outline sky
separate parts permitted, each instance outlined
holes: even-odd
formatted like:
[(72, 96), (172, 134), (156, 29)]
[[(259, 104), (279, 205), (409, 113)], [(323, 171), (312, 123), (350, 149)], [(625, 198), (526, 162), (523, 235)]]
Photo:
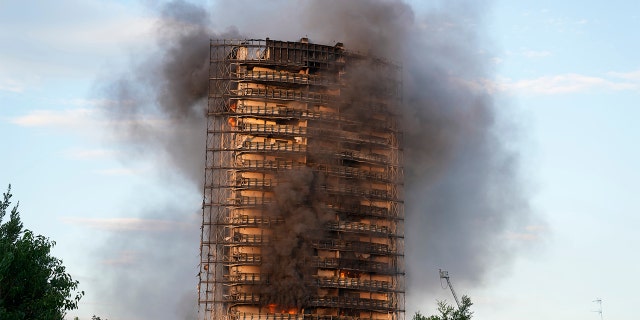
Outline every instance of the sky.
[[(496, 106), (508, 127), (508, 145), (519, 155), (522, 186), (533, 212), (544, 221), (537, 235), (526, 240), (532, 244), (488, 275), (479, 286), (457, 285), (455, 273), (450, 275), (457, 293), (471, 296), (476, 319), (599, 319), (597, 299), (602, 299), (603, 319), (637, 319), (632, 308), (640, 285), (640, 232), (640, 199), (640, 127), (634, 123), (640, 116), (640, 59), (636, 58), (640, 48), (640, 4), (632, 1), (515, 1), (495, 0), (483, 12), (483, 49), (489, 54), (493, 77), (481, 83), (494, 95)], [(154, 30), (158, 1), (63, 1), (49, 2), (0, 0), (0, 188), (10, 184), (26, 227), (57, 242), (54, 251), (86, 293), (78, 309), (67, 316), (87, 319), (94, 314), (114, 320), (137, 318), (105, 289), (104, 279), (113, 272), (135, 272), (141, 277), (153, 277), (156, 263), (180, 265), (180, 279), (192, 279), (195, 292), (197, 266), (168, 255), (157, 256), (148, 263), (140, 263), (142, 249), (166, 251), (167, 237), (178, 234), (194, 244), (186, 249), (197, 264), (199, 215), (201, 195), (184, 177), (160, 169), (164, 161), (123, 144), (124, 134), (115, 134), (101, 110), (110, 101), (97, 90), (100, 79), (141, 59), (138, 53), (157, 47)], [(161, 308), (163, 298), (125, 287), (119, 294), (142, 299), (145, 308)], [(452, 300), (450, 291), (443, 289), (437, 297), (408, 307), (407, 319), (416, 310), (432, 314), (436, 299)], [(429, 12), (436, 2), (415, 0), (411, 4), (416, 12)], [(151, 212), (187, 212), (181, 221)], [(190, 305), (191, 295), (175, 291), (175, 300)], [(136, 245), (129, 247), (119, 239), (130, 239), (136, 234)], [(158, 286), (171, 288), (172, 281), (158, 278)], [(437, 270), (425, 270), (421, 276), (437, 276)]]

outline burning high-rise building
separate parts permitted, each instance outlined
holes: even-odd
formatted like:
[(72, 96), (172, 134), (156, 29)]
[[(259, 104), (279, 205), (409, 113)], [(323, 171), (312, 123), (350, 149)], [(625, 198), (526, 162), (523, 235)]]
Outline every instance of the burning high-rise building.
[(400, 68), (392, 63), (362, 54), (348, 51), (339, 43), (333, 46), (313, 44), (304, 38), (297, 42), (267, 40), (213, 40), (210, 45), (210, 73), (199, 292), (200, 318), (220, 320), (276, 320), (280, 319), (313, 320), (382, 319), (404, 319), (404, 235), (402, 147), (398, 119), (401, 100)]

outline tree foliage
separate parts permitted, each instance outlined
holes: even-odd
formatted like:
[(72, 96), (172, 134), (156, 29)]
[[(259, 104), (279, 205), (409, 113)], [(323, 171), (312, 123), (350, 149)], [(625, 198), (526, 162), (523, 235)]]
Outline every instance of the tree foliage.
[(50, 254), (50, 250), (56, 243), (41, 235), (36, 235), (28, 229), (24, 229), (18, 213), (18, 204), (11, 209), (8, 221), (2, 223), (11, 204), (11, 190), (10, 186), (0, 202), (0, 320), (25, 320), (29, 319), (50, 320), (62, 320), (68, 310), (76, 309), (79, 301), (85, 292), (74, 293), (78, 286), (78, 281), (74, 281), (68, 273), (60, 260)]
[(425, 316), (418, 312), (413, 316), (413, 320), (471, 320), (473, 313), (470, 309), (473, 304), (468, 296), (462, 296), (462, 302), (460, 308), (456, 308), (448, 304), (444, 301), (438, 301), (438, 315)]

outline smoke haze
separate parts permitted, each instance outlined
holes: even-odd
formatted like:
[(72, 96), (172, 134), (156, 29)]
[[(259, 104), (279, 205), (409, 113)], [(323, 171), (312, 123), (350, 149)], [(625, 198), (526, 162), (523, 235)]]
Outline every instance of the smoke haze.
[[(154, 163), (159, 170), (160, 182), (177, 197), (152, 200), (152, 208), (141, 213), (139, 218), (172, 222), (175, 227), (158, 230), (116, 233), (105, 244), (103, 249), (96, 253), (97, 260), (102, 262), (100, 296), (113, 303), (102, 315), (108, 318), (139, 319), (195, 319), (197, 307), (197, 281), (203, 174), (205, 157), (206, 99), (208, 87), (209, 39), (213, 37), (230, 38), (241, 37), (231, 28), (218, 34), (212, 30), (209, 13), (202, 7), (179, 1), (161, 6), (157, 27), (157, 47), (134, 58), (134, 63), (123, 73), (109, 75), (97, 83), (100, 90), (116, 103), (105, 108), (104, 113), (112, 121), (113, 135), (127, 152), (125, 162), (141, 161)], [(144, 199), (147, 193), (141, 189), (137, 198)]]
[[(498, 129), (502, 126), (499, 110), (488, 93), (469, 84), (482, 79), (490, 79), (489, 56), (482, 54), (482, 12), (485, 8), (472, 1), (439, 2), (427, 14), (417, 14), (410, 5), (400, 1), (355, 1), (317, 0), (313, 1), (275, 1), (267, 3), (248, 1), (218, 1), (210, 10), (181, 1), (169, 3), (163, 7), (158, 32), (158, 50), (147, 54), (131, 71), (104, 82), (105, 92), (120, 104), (105, 111), (115, 120), (119, 136), (126, 131), (125, 146), (146, 161), (158, 161), (165, 175), (168, 167), (185, 179), (192, 192), (201, 194), (204, 157), (209, 38), (266, 38), (295, 41), (306, 35), (312, 42), (324, 44), (343, 42), (346, 48), (392, 60), (403, 66), (403, 116), (405, 176), (406, 255), (408, 311), (420, 308), (416, 304), (440, 289), (437, 268), (448, 269), (459, 285), (480, 285), (494, 268), (507, 266), (516, 253), (513, 249), (519, 245), (506, 235), (523, 232), (525, 226), (535, 220), (530, 212), (518, 178), (518, 155), (504, 146), (511, 137)], [(180, 232), (169, 232), (164, 238), (174, 257), (195, 268), (199, 260), (193, 255), (199, 231), (196, 227), (189, 236), (180, 236)], [(154, 291), (157, 277), (171, 277), (175, 270), (171, 261), (155, 265), (149, 277), (134, 279), (115, 274), (112, 289), (124, 280), (132, 282), (139, 290)], [(173, 291), (154, 297), (164, 302), (159, 308), (173, 308), (176, 292), (195, 292), (195, 277), (173, 281)], [(149, 261), (165, 261), (166, 254), (158, 254), (152, 239), (142, 239), (119, 238), (123, 247), (137, 246), (148, 255)], [(140, 318), (175, 319), (172, 312), (153, 312), (139, 308), (140, 303), (127, 298), (119, 301)], [(176, 210), (166, 214), (177, 221), (198, 211), (198, 203), (188, 210)], [(362, 78), (369, 79), (362, 88), (377, 88), (376, 79), (384, 79), (383, 75), (374, 73)], [(322, 221), (322, 213), (314, 212), (306, 215)]]

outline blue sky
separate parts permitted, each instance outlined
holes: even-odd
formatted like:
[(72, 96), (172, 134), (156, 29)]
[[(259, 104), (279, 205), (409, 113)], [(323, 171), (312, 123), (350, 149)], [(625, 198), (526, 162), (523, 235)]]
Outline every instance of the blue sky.
[[(632, 1), (497, 1), (492, 2), (484, 17), (486, 46), (495, 78), (477, 80), (494, 94), (502, 116), (514, 125), (512, 147), (520, 153), (523, 182), (533, 210), (547, 221), (541, 236), (528, 240), (537, 243), (518, 254), (516, 260), (490, 275), (481, 287), (456, 286), (455, 273), (451, 276), (458, 293), (472, 296), (477, 319), (561, 319), (565, 320), (598, 319), (596, 298), (603, 298), (604, 319), (637, 319), (632, 307), (640, 284), (640, 232), (640, 199), (640, 128), (636, 123), (640, 116), (640, 58), (640, 35), (640, 4)], [(143, 223), (141, 216), (159, 206), (194, 212), (185, 222), (189, 226), (196, 225), (201, 198), (179, 177), (172, 177), (172, 188), (166, 187), (155, 162), (143, 157), (134, 160), (121, 155), (128, 154), (97, 109), (108, 102), (95, 93), (98, 77), (129, 64), (132, 53), (153, 45), (154, 2), (116, 1), (0, 1), (0, 136), (3, 142), (0, 160), (0, 184), (12, 184), (14, 199), (19, 200), (25, 226), (56, 241), (55, 254), (62, 259), (87, 293), (78, 311), (69, 314), (86, 319), (93, 313), (113, 320), (133, 319), (100, 293), (100, 267), (125, 268), (137, 253), (125, 251), (99, 253), (105, 242), (122, 233), (160, 234), (178, 222), (159, 218)], [(407, 309), (432, 313), (435, 301), (426, 301), (420, 306), (411, 306)], [(415, 1), (416, 12), (428, 10), (429, 3)], [(452, 299), (445, 289), (437, 299)], [(192, 252), (197, 255), (197, 242)]]

